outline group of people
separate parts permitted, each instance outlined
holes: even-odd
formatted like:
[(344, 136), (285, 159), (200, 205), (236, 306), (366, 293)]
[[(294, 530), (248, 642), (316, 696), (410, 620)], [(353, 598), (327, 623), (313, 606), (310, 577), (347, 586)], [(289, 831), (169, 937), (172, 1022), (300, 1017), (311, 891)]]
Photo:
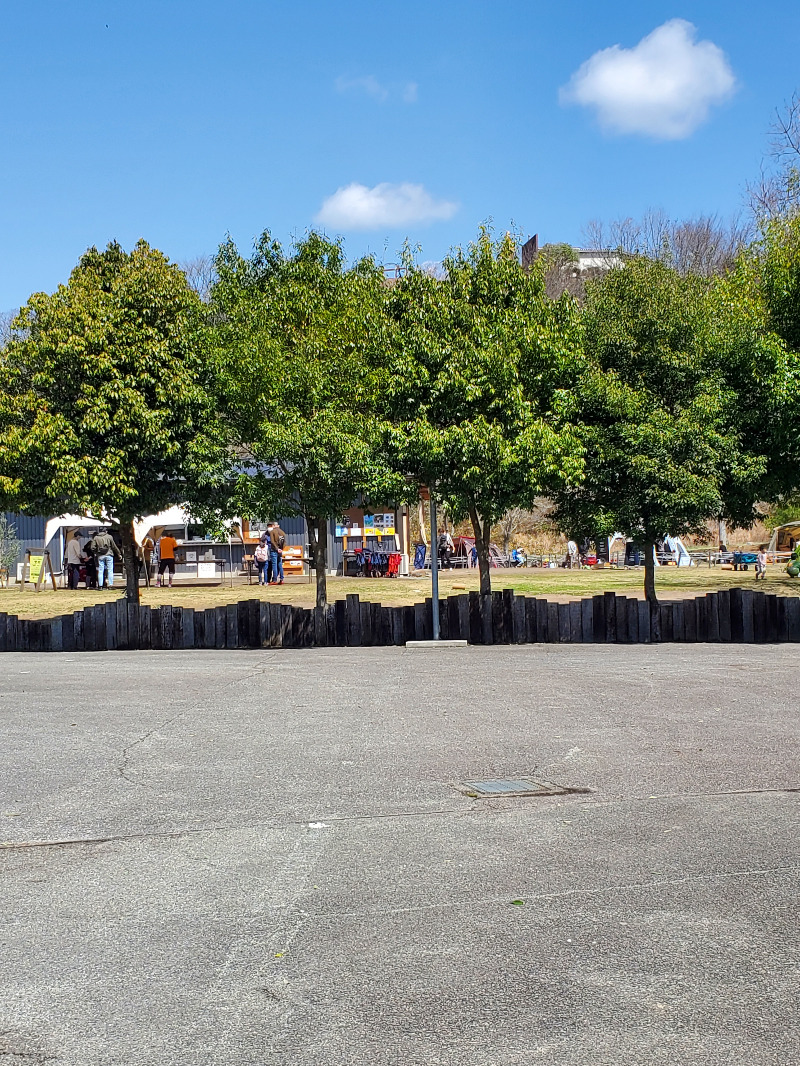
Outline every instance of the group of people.
[(83, 544), (75, 532), (66, 542), (65, 555), (68, 589), (77, 589), (81, 574), (81, 569), (85, 568), (85, 583), (87, 589), (114, 588), (114, 562), (122, 563), (122, 554), (110, 533), (104, 528), (92, 534)]
[(258, 571), (258, 585), (264, 585), (284, 584), (283, 558), (286, 541), (285, 534), (277, 522), (269, 522), (265, 530), (261, 535), (259, 542), (254, 552), (254, 557)]
[[(114, 563), (122, 564), (123, 556), (111, 533), (105, 528), (88, 535), (88, 539), (81, 541), (77, 531), (68, 536), (65, 547), (65, 560), (68, 588), (76, 591), (84, 571), (85, 588), (90, 589), (114, 588)], [(164, 533), (158, 540), (159, 567), (156, 584), (160, 587), (162, 583), (172, 586), (175, 573), (175, 551), (178, 543), (170, 533)], [(157, 545), (149, 534), (137, 549), (137, 566), (139, 577), (144, 570), (149, 576), (152, 557)]]

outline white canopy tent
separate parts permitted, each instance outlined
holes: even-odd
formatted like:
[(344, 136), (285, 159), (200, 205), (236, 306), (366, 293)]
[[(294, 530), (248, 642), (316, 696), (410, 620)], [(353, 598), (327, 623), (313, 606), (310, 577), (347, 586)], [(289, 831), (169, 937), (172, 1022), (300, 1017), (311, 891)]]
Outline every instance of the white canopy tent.
[(192, 520), (190, 515), (182, 506), (174, 506), (157, 514), (144, 516), (134, 522), (134, 533), (137, 544), (141, 545), (148, 534), (156, 541), (165, 528), (186, 527)]
[[(49, 518), (45, 526), (44, 538), (44, 548), (50, 552), (50, 559), (56, 573), (60, 575), (63, 581), (62, 567), (65, 554), (66, 540), (66, 535), (71, 531), (75, 532), (80, 529), (87, 530), (97, 530), (103, 527), (110, 527), (115, 524), (108, 520), (86, 515), (68, 514), (64, 514)], [(51, 544), (57, 538), (57, 547)]]
[(768, 547), (766, 551), (773, 552), (782, 550), (786, 551), (791, 549), (790, 545), (792, 540), (796, 543), (800, 538), (800, 519), (774, 527)]
[(98, 529), (102, 527), (110, 527), (115, 524), (107, 520), (85, 515), (67, 514), (49, 518), (45, 526), (44, 545), (46, 549), (51, 541), (59, 532), (63, 535), (65, 530), (90, 529)]
[[(136, 541), (140, 546), (148, 534), (156, 541), (164, 529), (184, 528), (193, 523), (193, 518), (187, 510), (180, 506), (174, 506), (157, 514), (145, 516), (134, 522), (134, 532)], [(227, 529), (227, 540), (241, 539), (241, 519), (233, 518), (223, 523)]]

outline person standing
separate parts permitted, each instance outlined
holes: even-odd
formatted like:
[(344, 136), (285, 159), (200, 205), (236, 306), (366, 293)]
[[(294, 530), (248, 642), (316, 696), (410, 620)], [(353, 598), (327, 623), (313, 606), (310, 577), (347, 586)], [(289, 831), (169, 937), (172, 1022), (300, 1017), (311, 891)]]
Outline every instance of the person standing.
[(285, 534), (282, 530), (277, 522), (273, 522), (269, 533), (270, 541), (270, 570), (273, 578), (268, 582), (271, 584), (284, 584), (283, 558), (284, 550), (286, 542)]
[(155, 549), (155, 542), (148, 532), (143, 540), (140, 547), (140, 558), (141, 566), (144, 572), (146, 585), (149, 587), (151, 574), (151, 562), (153, 553)]
[(94, 539), (95, 533), (92, 533), (84, 544), (82, 550), (85, 563), (86, 576), (85, 585), (86, 589), (97, 590), (97, 561), (94, 549)]
[(77, 533), (72, 533), (66, 543), (65, 558), (67, 569), (67, 582), (69, 590), (77, 590), (80, 576), (80, 570), (83, 559), (83, 551)]
[(756, 563), (755, 568), (756, 572), (755, 577), (756, 581), (765, 579), (766, 575), (767, 556), (763, 548), (761, 548), (756, 555)]
[(97, 561), (97, 584), (99, 589), (103, 588), (105, 579), (107, 588), (113, 588), (114, 582), (114, 561), (122, 562), (122, 555), (109, 531), (103, 530), (95, 535), (92, 542), (92, 549)]
[(452, 560), (454, 552), (454, 544), (452, 536), (448, 530), (444, 529), (438, 534), (437, 546), (439, 558), (443, 569), (452, 569)]
[(258, 585), (267, 585), (269, 576), (268, 569), (270, 554), (270, 548), (267, 536), (264, 533), (254, 551), (254, 558), (258, 572)]
[(175, 550), (177, 546), (177, 540), (168, 533), (163, 533), (158, 543), (159, 551), (159, 562), (157, 582), (157, 587), (161, 587), (163, 576), (165, 572), (169, 572), (169, 587), (172, 587), (175, 570)]
[(580, 568), (580, 556), (578, 546), (574, 539), (569, 539), (567, 545), (569, 569)]

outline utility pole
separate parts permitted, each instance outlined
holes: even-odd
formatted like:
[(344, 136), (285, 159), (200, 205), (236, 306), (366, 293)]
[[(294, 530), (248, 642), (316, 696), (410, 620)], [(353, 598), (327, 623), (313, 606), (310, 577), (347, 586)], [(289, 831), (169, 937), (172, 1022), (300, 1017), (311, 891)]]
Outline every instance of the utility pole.
[(433, 490), (430, 490), (430, 497), (431, 556), (432, 588), (432, 613), (433, 641), (440, 641), (439, 594), (438, 555), (438, 528), (436, 510), (436, 502)]

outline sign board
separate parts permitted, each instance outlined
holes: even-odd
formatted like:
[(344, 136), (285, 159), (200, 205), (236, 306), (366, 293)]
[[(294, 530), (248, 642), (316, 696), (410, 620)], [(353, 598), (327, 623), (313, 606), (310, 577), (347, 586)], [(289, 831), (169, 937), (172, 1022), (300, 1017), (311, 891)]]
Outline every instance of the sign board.
[(217, 576), (217, 567), (215, 562), (198, 562), (197, 566), (198, 570), (197, 574), (198, 578), (213, 578)]
[(44, 556), (42, 555), (32, 555), (30, 556), (28, 580), (34, 583), (38, 583), (41, 573)]

